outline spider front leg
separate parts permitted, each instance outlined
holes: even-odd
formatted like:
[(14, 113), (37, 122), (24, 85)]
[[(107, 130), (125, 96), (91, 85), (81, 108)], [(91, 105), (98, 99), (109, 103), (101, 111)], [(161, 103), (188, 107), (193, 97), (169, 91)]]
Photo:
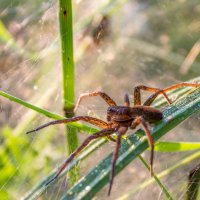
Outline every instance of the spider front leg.
[[(200, 87), (200, 84), (186, 83), (179, 83), (177, 84), (176, 84), (167, 88), (160, 90), (159, 90), (152, 95), (147, 99), (143, 105), (148, 106), (150, 106), (157, 97), (158, 95), (163, 94), (167, 94), (165, 93), (174, 89), (177, 89), (181, 87)], [(172, 103), (170, 100), (170, 104)], [(167, 98), (169, 99), (168, 96)]]
[(106, 137), (114, 133), (117, 130), (114, 128), (107, 128), (109, 129), (104, 129), (98, 132), (93, 135), (92, 135), (87, 138), (86, 139), (82, 144), (82, 145), (77, 148), (67, 159), (57, 172), (54, 177), (47, 182), (46, 185), (48, 185), (58, 177), (63, 171), (72, 160), (87, 146), (92, 140), (102, 137)]
[(113, 183), (115, 172), (115, 167), (118, 156), (121, 143), (121, 138), (123, 134), (125, 134), (128, 129), (127, 127), (120, 127), (117, 132), (117, 136), (116, 147), (115, 152), (113, 154), (111, 169), (111, 171), (109, 181), (109, 185), (108, 196), (110, 195)]
[(74, 117), (66, 119), (52, 121), (36, 128), (37, 129), (32, 130), (27, 132), (27, 134), (34, 132), (35, 132), (51, 125), (59, 124), (63, 124), (64, 122), (64, 124), (77, 121), (84, 121), (97, 126), (101, 128), (108, 128), (109, 126), (110, 125), (102, 120), (95, 118), (87, 116), (77, 116), (75, 117)]
[[(102, 120), (87, 116), (78, 116), (70, 118), (67, 119), (52, 121), (45, 124), (36, 128), (36, 129), (29, 131), (25, 134), (27, 134), (38, 131), (51, 125), (66, 123), (68, 123), (78, 121), (84, 121), (97, 126), (101, 128), (107, 128), (111, 127), (110, 124), (107, 123)], [(107, 138), (111, 141), (116, 142), (116, 140), (111, 136), (107, 136)]]
[(86, 97), (90, 97), (99, 96), (104, 99), (106, 103), (110, 106), (115, 106), (117, 105), (113, 99), (109, 97), (106, 93), (99, 91), (96, 92), (86, 93), (85, 93), (81, 95), (80, 96), (78, 99), (78, 100), (74, 109), (74, 112), (76, 112), (78, 107), (83, 99)]
[[(159, 89), (157, 88), (149, 87), (142, 85), (138, 85), (140, 86), (136, 86), (134, 90), (134, 105), (141, 105), (141, 90), (152, 92), (160, 94), (162, 94), (169, 104), (171, 104), (172, 103), (170, 99), (168, 97), (164, 90)], [(147, 105), (146, 101), (143, 105)], [(152, 103), (151, 101), (150, 105)]]
[(131, 128), (134, 129), (140, 124), (142, 124), (144, 128), (145, 133), (147, 137), (149, 145), (151, 150), (150, 159), (150, 173), (152, 177), (153, 171), (153, 167), (154, 151), (154, 142), (152, 136), (150, 132), (147, 124), (143, 118), (141, 117), (137, 117), (133, 122), (131, 125)]
[(126, 93), (124, 97), (124, 105), (128, 107), (130, 107), (130, 102), (128, 94)]

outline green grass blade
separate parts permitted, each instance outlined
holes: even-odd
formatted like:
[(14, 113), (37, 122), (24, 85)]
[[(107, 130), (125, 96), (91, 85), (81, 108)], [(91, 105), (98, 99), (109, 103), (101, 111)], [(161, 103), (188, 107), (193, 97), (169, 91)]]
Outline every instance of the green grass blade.
[[(182, 99), (175, 104), (169, 107), (163, 112), (164, 116), (163, 120), (157, 124), (152, 132), (152, 136), (156, 142), (157, 140), (168, 132), (186, 119), (191, 115), (196, 112), (200, 110), (200, 90), (196, 90), (196, 91), (188, 96), (184, 99)], [(77, 184), (69, 190), (63, 198), (64, 199), (85, 199), (92, 198), (103, 186), (107, 184), (110, 172), (110, 166), (112, 155), (111, 154), (107, 157), (87, 175), (80, 180), (78, 184)], [(116, 175), (122, 170), (133, 160), (141, 153), (148, 148), (148, 143), (146, 139), (142, 139), (135, 147), (133, 147), (134, 139), (133, 135), (128, 138), (128, 141), (124, 141), (120, 150), (120, 155), (117, 162), (116, 167)]]
[(164, 152), (170, 152), (187, 151), (196, 150), (200, 149), (200, 143), (190, 142), (171, 142), (164, 141), (160, 142), (157, 142), (155, 146), (155, 151)]
[[(60, 115), (49, 111), (36, 106), (25, 101), (14, 96), (0, 90), (0, 96), (2, 96), (12, 101), (17, 103), (30, 109), (35, 111), (48, 117), (56, 120), (61, 119), (62, 119), (66, 118)], [(90, 133), (98, 132), (97, 131), (97, 129), (91, 127), (80, 123), (74, 122), (69, 124), (70, 126), (75, 127), (80, 130)]]
[[(63, 99), (64, 103), (63, 107), (65, 114), (66, 117), (69, 118), (74, 116), (73, 110), (74, 108), (74, 66), (73, 45), (73, 35), (72, 14), (72, 1), (70, 0), (59, 0), (59, 14), (60, 28), (61, 48), (62, 62), (63, 84)], [(72, 128), (66, 125), (66, 131), (67, 145), (68, 155), (69, 155), (78, 148), (78, 139), (76, 131), (76, 129), (72, 127)], [(69, 174), (69, 180), (71, 184), (75, 183), (79, 176), (79, 170), (76, 166), (76, 168), (72, 169)]]

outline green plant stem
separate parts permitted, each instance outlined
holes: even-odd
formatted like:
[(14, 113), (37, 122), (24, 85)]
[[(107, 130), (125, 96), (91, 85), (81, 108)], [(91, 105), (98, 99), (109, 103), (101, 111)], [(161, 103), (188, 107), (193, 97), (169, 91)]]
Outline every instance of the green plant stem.
[(62, 62), (63, 70), (63, 86), (64, 108), (67, 113), (67, 115), (72, 113), (73, 112), (74, 104), (74, 68), (73, 47), (73, 40), (72, 13), (72, 9), (71, 0), (60, 0), (59, 14), (60, 26), (61, 47)]
[[(72, 4), (71, 0), (60, 0), (59, 3), (59, 15), (60, 27), (61, 49), (62, 60), (63, 78), (63, 94), (64, 108), (65, 116), (68, 118), (73, 117), (74, 115), (73, 111), (74, 107), (74, 67), (73, 46), (73, 35), (72, 14)], [(78, 139), (76, 131), (76, 129), (67, 125), (66, 126), (66, 132), (68, 155), (69, 155), (78, 148)], [(71, 184), (75, 183), (79, 176), (79, 170), (77, 167), (70, 171), (69, 176), (69, 181)]]

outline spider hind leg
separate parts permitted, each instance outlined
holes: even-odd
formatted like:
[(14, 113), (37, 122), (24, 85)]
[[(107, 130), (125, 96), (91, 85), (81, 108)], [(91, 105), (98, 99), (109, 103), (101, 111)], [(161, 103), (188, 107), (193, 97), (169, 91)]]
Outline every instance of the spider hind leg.
[(115, 171), (115, 167), (118, 156), (121, 143), (121, 138), (123, 134), (125, 134), (128, 128), (126, 127), (120, 127), (117, 132), (117, 138), (115, 152), (114, 150), (112, 161), (111, 167), (111, 171), (109, 181), (109, 185), (108, 196), (110, 196), (111, 191), (114, 179)]
[(152, 136), (150, 132), (147, 124), (145, 120), (146, 119), (144, 119), (141, 117), (137, 117), (133, 122), (131, 126), (132, 129), (134, 129), (140, 124), (142, 124), (144, 128), (145, 133), (147, 137), (149, 145), (151, 150), (150, 155), (150, 173), (152, 177), (153, 171), (153, 167), (154, 151), (154, 142)]
[(55, 176), (48, 181), (45, 185), (47, 186), (48, 185), (59, 177), (59, 176), (72, 160), (78, 155), (79, 155), (82, 150), (93, 140), (101, 137), (105, 137), (109, 136), (115, 132), (117, 130), (114, 128), (107, 128), (109, 129), (104, 129), (98, 132), (93, 135), (92, 135), (85, 139), (85, 141), (70, 155), (62, 165), (58, 171), (56, 172)]
[(114, 100), (105, 93), (100, 91), (96, 91), (98, 92), (84, 93), (81, 95), (80, 96), (78, 99), (74, 109), (74, 112), (76, 112), (80, 104), (84, 98), (88, 97), (92, 97), (99, 96), (110, 106), (115, 106), (117, 105)]

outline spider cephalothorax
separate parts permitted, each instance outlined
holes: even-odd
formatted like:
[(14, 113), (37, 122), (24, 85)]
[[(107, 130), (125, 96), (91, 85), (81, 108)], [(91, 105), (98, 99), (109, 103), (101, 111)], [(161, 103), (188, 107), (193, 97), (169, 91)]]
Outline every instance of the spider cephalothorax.
[[(31, 131), (27, 132), (28, 133), (34, 132), (51, 125), (59, 124), (64, 123), (68, 123), (81, 120), (97, 126), (103, 129), (102, 130), (90, 136), (69, 156), (53, 178), (45, 184), (47, 185), (58, 177), (60, 174), (75, 157), (93, 140), (102, 137), (106, 137), (110, 140), (116, 143), (116, 147), (111, 165), (110, 183), (109, 188), (108, 195), (110, 194), (113, 182), (115, 171), (115, 165), (117, 160), (121, 142), (122, 135), (123, 135), (127, 132), (128, 128), (135, 129), (138, 125), (142, 125), (146, 134), (151, 149), (150, 164), (150, 170), (151, 176), (153, 171), (153, 164), (154, 144), (153, 139), (149, 130), (148, 123), (153, 124), (163, 119), (163, 115), (161, 111), (155, 108), (151, 107), (152, 102), (155, 100), (158, 95), (162, 94), (169, 104), (173, 103), (168, 97), (166, 93), (171, 90), (185, 86), (192, 87), (200, 87), (200, 84), (184, 83), (180, 83), (164, 89), (160, 89), (148, 87), (142, 85), (135, 87), (134, 92), (134, 104), (131, 108), (128, 95), (126, 94), (124, 98), (124, 106), (118, 106), (113, 99), (110, 98), (106, 93), (102, 92), (95, 92), (82, 94), (79, 98), (76, 105), (75, 112), (83, 98), (90, 96), (99, 96), (103, 98), (109, 106), (107, 110), (107, 122), (99, 119), (87, 116), (76, 116), (71, 118), (60, 120), (52, 121), (37, 128)], [(141, 95), (140, 90), (145, 90), (153, 93), (141, 106)], [(111, 135), (115, 133), (117, 137), (115, 140)]]
[(161, 111), (152, 107), (148, 106), (138, 106), (140, 105), (132, 107), (124, 106), (112, 106), (108, 108), (107, 113), (107, 121), (110, 122), (117, 123), (120, 125), (122, 125), (127, 126), (131, 128), (131, 125), (134, 120), (138, 117), (143, 117), (147, 122), (152, 123), (156, 122), (162, 119), (163, 119), (163, 115)]

